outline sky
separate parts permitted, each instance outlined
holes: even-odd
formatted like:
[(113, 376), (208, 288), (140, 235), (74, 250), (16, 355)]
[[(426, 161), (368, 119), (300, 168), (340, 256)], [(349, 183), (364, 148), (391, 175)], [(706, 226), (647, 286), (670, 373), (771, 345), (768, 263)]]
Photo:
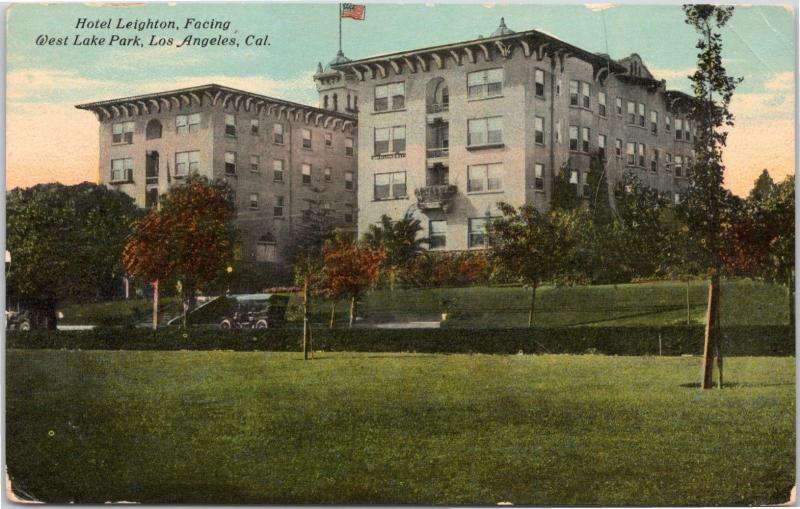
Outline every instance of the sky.
[[(312, 77), (318, 61), (326, 62), (336, 54), (338, 39), (338, 4), (177, 4), (85, 4), (15, 5), (7, 11), (7, 125), (6, 189), (54, 181), (70, 184), (87, 180), (98, 182), (98, 125), (93, 113), (75, 109), (74, 104), (211, 83), (215, 83), (316, 106), (317, 96)], [(696, 63), (696, 33), (685, 23), (680, 5), (479, 5), (429, 4), (368, 4), (365, 21), (343, 20), (343, 50), (348, 57), (356, 58), (471, 39), (492, 33), (503, 16), (509, 28), (518, 31), (536, 29), (593, 52), (607, 53), (620, 59), (636, 51), (657, 79), (667, 79), (667, 87), (691, 93), (688, 76)], [(794, 172), (795, 132), (795, 81), (794, 14), (790, 6), (737, 6), (732, 19), (723, 30), (723, 61), (730, 75), (743, 77), (730, 107), (737, 120), (730, 132), (725, 156), (727, 188), (744, 196), (765, 167), (777, 181)], [(174, 20), (182, 28), (187, 17), (205, 21), (231, 21), (229, 30), (203, 29), (190, 31), (195, 35), (237, 37), (240, 47), (149, 46), (150, 35), (184, 38), (190, 30), (76, 30), (78, 18), (124, 20)], [(36, 45), (39, 36), (72, 37), (77, 34), (107, 37), (113, 34), (141, 36), (144, 47)], [(244, 46), (243, 39), (248, 34), (269, 36), (269, 47)]]

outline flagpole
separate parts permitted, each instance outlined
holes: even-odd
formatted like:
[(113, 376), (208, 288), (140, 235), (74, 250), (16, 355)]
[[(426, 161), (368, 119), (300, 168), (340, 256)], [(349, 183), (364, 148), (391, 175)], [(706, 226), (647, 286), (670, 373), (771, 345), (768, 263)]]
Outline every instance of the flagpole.
[(343, 4), (339, 3), (339, 51), (341, 54), (342, 50), (342, 5)]

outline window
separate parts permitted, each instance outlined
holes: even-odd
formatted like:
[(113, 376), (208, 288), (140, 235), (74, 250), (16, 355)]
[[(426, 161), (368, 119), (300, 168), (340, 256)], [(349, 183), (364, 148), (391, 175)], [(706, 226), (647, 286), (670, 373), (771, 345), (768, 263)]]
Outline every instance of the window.
[(590, 146), (590, 128), (586, 127), (582, 127), (582, 143), (581, 150), (588, 154)]
[(251, 210), (258, 210), (259, 208), (259, 197), (258, 193), (250, 193), (250, 199), (249, 201)]
[(622, 140), (620, 139), (616, 139), (615, 142), (615, 154), (618, 158), (622, 156)]
[(656, 173), (658, 169), (659, 151), (658, 149), (654, 149), (653, 152), (653, 156), (651, 160), (651, 171)]
[(493, 97), (501, 95), (502, 91), (504, 74), (502, 68), (472, 72), (467, 75), (468, 95), (468, 99), (475, 99)]
[(635, 125), (636, 123), (636, 103), (629, 101), (627, 104), (627, 123)]
[(639, 126), (641, 127), (645, 127), (646, 125), (645, 105), (643, 103), (639, 103), (638, 106), (638, 114)]
[(585, 199), (590, 197), (590, 187), (588, 179), (589, 173), (585, 171), (581, 173), (582, 195)]
[(651, 110), (650, 115), (650, 127), (651, 133), (655, 135), (656, 134), (658, 133), (658, 112), (653, 110)]
[(122, 158), (120, 159), (112, 159), (111, 164), (111, 182), (133, 182), (133, 158)]
[(382, 85), (375, 86), (374, 105), (374, 111), (400, 110), (405, 107), (404, 101), (405, 97), (404, 82)]
[(683, 123), (682, 119), (676, 119), (674, 120), (675, 128), (675, 139), (678, 140), (682, 140), (683, 130), (682, 123)]
[(348, 171), (346, 172), (345, 173), (345, 189), (348, 190), (353, 190), (353, 173), (352, 171)]
[(259, 262), (272, 262), (277, 261), (277, 254), (276, 243), (273, 234), (267, 234), (260, 237), (257, 243), (256, 260)]
[(251, 129), (251, 134), (256, 135), (260, 134), (259, 133), (259, 120), (257, 119), (251, 119), (250, 123)]
[(581, 83), (582, 97), (582, 107), (589, 109), (590, 107), (590, 103), (591, 87), (590, 83), (584, 82)]
[(579, 106), (579, 96), (578, 98), (580, 82), (576, 80), (570, 80), (569, 87), (569, 94), (570, 106)]
[(162, 125), (160, 121), (156, 119), (151, 119), (146, 126), (146, 140), (155, 139), (160, 139), (162, 136)]
[(195, 173), (199, 171), (199, 161), (200, 151), (187, 151), (185, 152), (180, 152), (176, 153), (175, 162), (175, 176), (178, 177), (186, 176), (190, 173)]
[(402, 172), (398, 172), (375, 174), (374, 179), (374, 199), (378, 200), (406, 198), (406, 172)]
[(569, 126), (569, 150), (576, 151), (578, 150), (578, 144), (579, 128), (576, 126)]
[(236, 153), (228, 151), (229, 152), (225, 152), (225, 173), (229, 175), (236, 175)]
[(636, 163), (636, 143), (632, 142), (627, 142), (626, 147), (627, 165), (634, 166)]
[(671, 130), (671, 118), (668, 114), (666, 117), (665, 115), (665, 130), (666, 132), (670, 132)]
[(487, 118), (473, 119), (468, 120), (468, 146), (477, 146), (497, 144), (502, 144), (502, 117), (491, 117)]
[(573, 168), (570, 172), (569, 185), (571, 192), (573, 196), (577, 196), (578, 192), (579, 176), (579, 171)]
[(681, 203), (682, 199), (680, 193), (676, 192), (674, 195), (674, 203), (675, 205), (679, 205)]
[(283, 181), (284, 177), (284, 171), (283, 167), (284, 161), (281, 159), (273, 159), (273, 181)]
[(351, 138), (346, 138), (345, 141), (345, 155), (348, 156), (353, 156), (353, 139)]
[(495, 163), (491, 164), (477, 165), (468, 166), (468, 192), (502, 191), (503, 187), (503, 168), (502, 163)]
[(557, 120), (556, 123), (555, 135), (555, 139), (556, 143), (560, 144), (561, 142), (561, 120)]
[(273, 142), (277, 144), (284, 144), (283, 131), (283, 125), (279, 123), (273, 123)]
[(535, 93), (536, 97), (544, 97), (544, 92), (545, 88), (544, 81), (544, 71), (538, 68), (534, 70)]
[(618, 96), (615, 100), (615, 107), (616, 115), (618, 116), (622, 116), (623, 114), (622, 99)]
[(544, 164), (534, 163), (534, 188), (537, 190), (544, 190)]
[(133, 137), (135, 124), (132, 121), (112, 124), (112, 143), (126, 143), (130, 144), (133, 143)]
[(557, 78), (556, 83), (556, 95), (559, 96), (561, 95), (561, 78)]
[(441, 249), (446, 247), (447, 222), (444, 220), (433, 220), (429, 222), (429, 233), (428, 240), (430, 249)]
[(236, 136), (236, 132), (235, 117), (233, 114), (225, 114), (225, 134), (228, 136)]
[(180, 115), (176, 116), (176, 130), (177, 134), (193, 133), (199, 131), (200, 121), (200, 114), (198, 113), (188, 115)]
[(598, 94), (599, 115), (603, 117), (606, 117), (607, 113), (606, 112), (606, 93), (602, 91), (601, 90)]
[(301, 130), (302, 138), (302, 148), (307, 149), (311, 149), (312, 147), (312, 134), (310, 130), (308, 129), (303, 129)]
[(683, 177), (683, 167), (682, 169), (683, 161), (683, 157), (680, 155), (675, 155), (674, 158), (674, 173), (675, 177)]
[(353, 204), (345, 204), (344, 221), (346, 223), (353, 223), (354, 221), (354, 208)]
[(284, 196), (275, 195), (275, 203), (273, 207), (273, 216), (277, 218), (278, 217), (284, 217)]
[(535, 143), (542, 145), (544, 144), (544, 118), (538, 116), (534, 118), (535, 138)]
[(684, 139), (687, 141), (691, 141), (691, 137), (690, 122), (689, 120), (685, 120), (684, 123)]
[(250, 171), (252, 172), (256, 172), (256, 173), (260, 172), (260, 156), (256, 155), (251, 155), (250, 158)]
[(326, 167), (323, 172), (324, 176), (324, 181), (327, 182), (331, 182), (332, 180), (332, 171), (330, 167)]
[(374, 132), (374, 153), (377, 155), (392, 153), (404, 153), (406, 148), (405, 131), (405, 126), (396, 126), (388, 128), (376, 128)]
[(646, 148), (644, 144), (638, 144), (638, 165), (642, 167), (646, 166), (645, 160), (645, 156)]
[(472, 218), (468, 219), (468, 248), (479, 248), (486, 247), (487, 243), (487, 227), (492, 218), (486, 217), (482, 218)]
[(302, 183), (305, 184), (311, 184), (311, 165), (303, 162), (301, 171), (302, 175)]
[(672, 165), (673, 163), (672, 154), (668, 153), (665, 153), (665, 168), (668, 173), (672, 171)]
[(601, 159), (605, 159), (606, 157), (606, 135), (599, 135), (598, 138), (598, 149), (599, 155)]
[(332, 147), (332, 133), (328, 132), (324, 132), (324, 142), (326, 147)]

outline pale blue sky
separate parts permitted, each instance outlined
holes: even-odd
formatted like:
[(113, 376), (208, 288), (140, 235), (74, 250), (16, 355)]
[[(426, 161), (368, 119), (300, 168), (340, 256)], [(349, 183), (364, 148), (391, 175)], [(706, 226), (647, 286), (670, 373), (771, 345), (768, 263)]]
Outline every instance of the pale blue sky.
[[(8, 13), (8, 77), (9, 131), (12, 135), (14, 115), (25, 115), (29, 123), (36, 114), (68, 115), (65, 108), (76, 103), (180, 87), (212, 81), (301, 102), (316, 103), (316, 95), (311, 77), (318, 61), (329, 61), (337, 50), (338, 4), (151, 4), (116, 7), (78, 4), (16, 5)], [(353, 58), (465, 40), (492, 33), (502, 15), (511, 30), (538, 29), (593, 52), (607, 52), (615, 59), (637, 52), (657, 77), (667, 79), (668, 87), (690, 92), (686, 76), (695, 64), (695, 32), (685, 23), (680, 5), (618, 6), (596, 11), (583, 5), (480, 5), (367, 4), (366, 21), (344, 20), (344, 53)], [(780, 119), (794, 121), (794, 22), (791, 10), (780, 6), (738, 7), (724, 34), (724, 58), (730, 74), (746, 78), (738, 90), (739, 102), (733, 110), (751, 128)], [(181, 24), (185, 18), (231, 20), (230, 34), (242, 40), (246, 34), (269, 34), (272, 43), (268, 48), (226, 47), (189, 48), (41, 47), (33, 43), (39, 34), (58, 36), (74, 34), (77, 18), (173, 19)], [(9, 157), (9, 182), (17, 171), (27, 172), (24, 147), (35, 142), (19, 132), (18, 166)], [(783, 166), (782, 173), (793, 171), (793, 133), (789, 153), (785, 150), (773, 164)], [(96, 132), (89, 132), (84, 143), (96, 143)], [(195, 35), (215, 35), (219, 30), (193, 31)], [(738, 149), (743, 153), (753, 149), (745, 144)], [(188, 31), (167, 34), (183, 38)], [(115, 32), (98, 30), (97, 35), (109, 35)]]

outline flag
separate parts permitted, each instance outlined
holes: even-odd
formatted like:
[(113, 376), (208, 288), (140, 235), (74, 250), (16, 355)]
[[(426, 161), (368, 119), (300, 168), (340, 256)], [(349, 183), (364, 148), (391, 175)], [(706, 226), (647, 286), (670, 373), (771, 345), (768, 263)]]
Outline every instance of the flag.
[(365, 16), (366, 5), (347, 3), (343, 3), (341, 10), (341, 18), (349, 18), (357, 20), (364, 20)]

